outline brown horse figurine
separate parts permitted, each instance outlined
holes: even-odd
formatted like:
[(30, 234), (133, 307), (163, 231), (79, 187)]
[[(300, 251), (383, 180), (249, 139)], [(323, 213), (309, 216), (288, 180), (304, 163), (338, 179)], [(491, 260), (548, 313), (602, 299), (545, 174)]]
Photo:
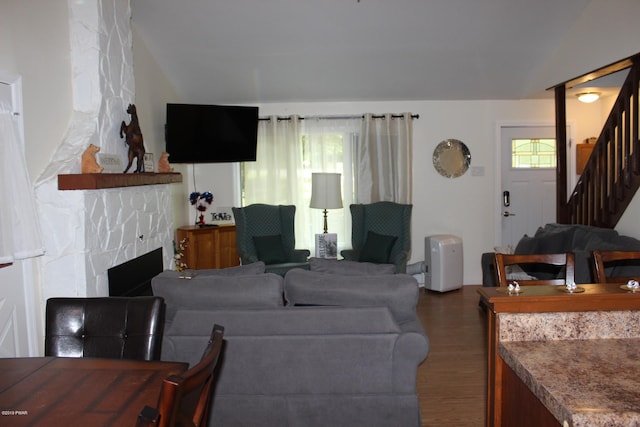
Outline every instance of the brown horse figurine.
[(137, 161), (137, 166), (135, 172), (133, 173), (144, 172), (144, 158), (145, 150), (143, 142), (143, 136), (140, 129), (135, 105), (130, 103), (127, 109), (127, 113), (131, 115), (131, 121), (129, 125), (126, 125), (125, 121), (122, 121), (120, 132), (120, 137), (122, 138), (126, 136), (125, 143), (129, 146), (128, 157), (128, 164), (124, 172), (126, 174), (131, 167), (135, 157)]

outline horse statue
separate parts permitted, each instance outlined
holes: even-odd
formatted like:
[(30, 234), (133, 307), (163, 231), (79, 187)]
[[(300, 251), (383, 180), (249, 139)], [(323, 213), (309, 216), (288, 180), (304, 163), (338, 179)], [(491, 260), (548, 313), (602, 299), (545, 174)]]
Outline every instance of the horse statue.
[(131, 167), (135, 157), (137, 161), (137, 166), (134, 173), (144, 172), (144, 158), (145, 150), (143, 142), (143, 136), (140, 129), (135, 105), (130, 103), (127, 109), (127, 113), (131, 115), (131, 121), (129, 125), (126, 125), (125, 121), (122, 121), (120, 131), (120, 137), (122, 138), (126, 136), (125, 143), (129, 146), (128, 157), (128, 164), (124, 172), (126, 174)]

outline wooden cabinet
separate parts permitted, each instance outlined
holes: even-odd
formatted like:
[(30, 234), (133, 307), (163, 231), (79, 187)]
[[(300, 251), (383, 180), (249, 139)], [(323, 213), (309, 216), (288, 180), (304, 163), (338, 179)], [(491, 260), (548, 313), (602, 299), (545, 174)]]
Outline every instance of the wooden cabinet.
[(236, 236), (235, 225), (227, 225), (198, 227), (200, 226), (184, 226), (177, 229), (177, 243), (184, 241), (185, 248), (183, 252), (184, 256), (184, 261), (188, 269), (196, 270), (205, 269), (218, 269), (240, 265), (236, 247)]
[(576, 173), (580, 175), (583, 171), (586, 164), (594, 148), (595, 144), (582, 143), (576, 145)]

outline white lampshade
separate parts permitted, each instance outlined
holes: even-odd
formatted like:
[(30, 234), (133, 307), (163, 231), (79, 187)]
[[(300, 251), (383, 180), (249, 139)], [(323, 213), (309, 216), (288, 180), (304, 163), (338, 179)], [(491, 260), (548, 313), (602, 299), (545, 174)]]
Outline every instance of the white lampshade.
[(342, 208), (341, 185), (341, 174), (337, 173), (312, 173), (312, 195), (310, 205), (311, 208), (324, 209), (333, 209)]

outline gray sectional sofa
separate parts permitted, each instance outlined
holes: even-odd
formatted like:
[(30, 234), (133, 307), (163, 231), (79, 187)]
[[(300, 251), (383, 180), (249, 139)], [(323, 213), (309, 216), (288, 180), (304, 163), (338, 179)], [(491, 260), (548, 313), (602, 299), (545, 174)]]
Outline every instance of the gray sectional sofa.
[(162, 359), (193, 362), (199, 360), (214, 322), (225, 326), (225, 344), (214, 394), (210, 424), (222, 426), (365, 426), (370, 427), (421, 426), (421, 421), (416, 387), (417, 367), (428, 355), (429, 341), (416, 314), (418, 286), (412, 275), (390, 274), (380, 265), (311, 259), (310, 270), (291, 269), (284, 278), (276, 274), (260, 272), (261, 262), (231, 269), (200, 271), (192, 280), (180, 279), (177, 272), (165, 271), (151, 281), (154, 294), (164, 297), (167, 307)]
[[(559, 224), (551, 223), (539, 228), (533, 236), (523, 236), (514, 250), (515, 254), (556, 253), (573, 252), (575, 256), (575, 283), (593, 283), (594, 279), (592, 265), (592, 251), (597, 249), (602, 251), (621, 250), (640, 251), (640, 240), (628, 236), (620, 235), (616, 230), (583, 225)], [(483, 276), (483, 287), (496, 286), (496, 277), (493, 263), (494, 252), (482, 253), (481, 261)], [(640, 272), (634, 267), (611, 267), (610, 275), (617, 276), (637, 276)], [(554, 279), (553, 272), (527, 269), (526, 274), (542, 279)]]

